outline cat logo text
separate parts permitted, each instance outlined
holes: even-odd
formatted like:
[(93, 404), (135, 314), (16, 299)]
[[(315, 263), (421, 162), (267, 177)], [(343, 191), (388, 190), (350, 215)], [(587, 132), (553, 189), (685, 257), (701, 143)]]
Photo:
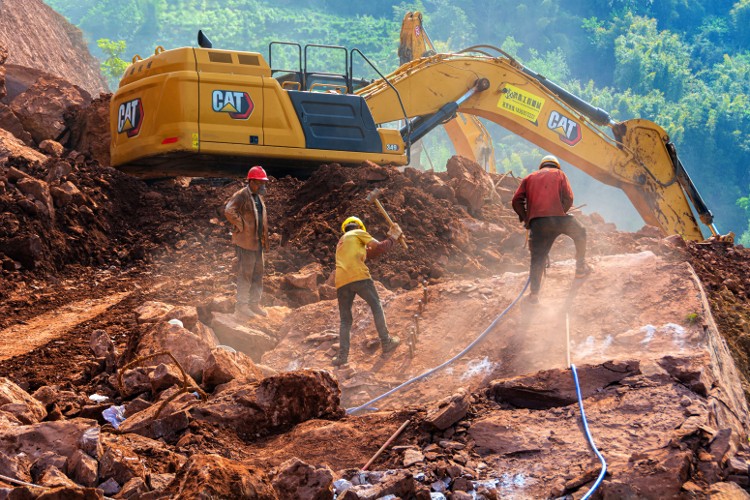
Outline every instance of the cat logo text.
[(120, 104), (118, 111), (118, 133), (126, 133), (127, 137), (135, 137), (140, 131), (144, 115), (142, 103), (140, 97)]
[(552, 111), (548, 120), (548, 128), (558, 133), (560, 140), (564, 143), (574, 147), (582, 138), (581, 129), (580, 125), (573, 120), (561, 114), (556, 111)]
[(243, 92), (227, 90), (214, 90), (212, 93), (212, 108), (214, 112), (228, 113), (231, 118), (243, 120), (248, 118), (254, 109), (254, 105), (252, 100), (247, 92)]

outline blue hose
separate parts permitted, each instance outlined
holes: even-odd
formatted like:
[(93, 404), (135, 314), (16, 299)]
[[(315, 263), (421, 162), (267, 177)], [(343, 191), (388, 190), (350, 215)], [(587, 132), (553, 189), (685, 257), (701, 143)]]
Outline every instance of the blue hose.
[(586, 500), (597, 490), (605, 476), (607, 471), (607, 465), (604, 458), (597, 448), (594, 442), (589, 429), (584, 409), (582, 396), (576, 369), (574, 364), (571, 364), (570, 367), (572, 371), (583, 425), (586, 437), (591, 448), (599, 459), (602, 465), (602, 469), (597, 479), (591, 489), (583, 496), (581, 500)]
[(429, 370), (422, 374), (407, 381), (379, 396), (367, 402), (360, 406), (347, 409), (346, 414), (352, 414), (364, 410), (376, 410), (371, 405), (412, 384), (442, 369), (451, 364), (463, 356), (476, 346), (500, 321), (516, 304), (521, 298), (528, 287), (531, 279), (527, 279), (520, 293), (503, 312), (499, 314), (487, 328), (472, 342), (462, 351), (450, 359), (440, 365)]

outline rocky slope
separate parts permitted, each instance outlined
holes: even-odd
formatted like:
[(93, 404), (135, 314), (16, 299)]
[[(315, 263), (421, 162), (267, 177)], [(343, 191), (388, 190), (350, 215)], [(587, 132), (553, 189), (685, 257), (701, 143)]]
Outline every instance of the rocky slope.
[(107, 85), (99, 70), (99, 63), (89, 52), (83, 38), (82, 32), (40, 0), (0, 0), (0, 46), (4, 46), (9, 54), (6, 64), (7, 77), (7, 85), (11, 98), (26, 89), (43, 74), (58, 77), (80, 87), (93, 96), (107, 91)]

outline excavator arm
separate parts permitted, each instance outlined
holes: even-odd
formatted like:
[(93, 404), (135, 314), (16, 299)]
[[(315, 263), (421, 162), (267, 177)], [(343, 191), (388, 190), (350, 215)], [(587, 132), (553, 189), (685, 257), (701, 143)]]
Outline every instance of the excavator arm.
[[(484, 55), (438, 54), (403, 65), (386, 78), (399, 94), (407, 116), (411, 119), (411, 135), (404, 133), (407, 144), (459, 112), (484, 118), (498, 124), (564, 160), (602, 182), (623, 190), (646, 223), (660, 228), (666, 234), (681, 234), (685, 239), (702, 240), (703, 236), (691, 209), (691, 202), (713, 235), (717, 235), (712, 214), (706, 207), (682, 165), (666, 132), (656, 124), (644, 119), (636, 119), (615, 123), (606, 112), (590, 105), (522, 65), (498, 49), (502, 56), (493, 57), (485, 52), (492, 47), (473, 48)], [(376, 123), (388, 123), (404, 118), (396, 92), (381, 79), (357, 92), (365, 99)]]
[[(494, 155), (494, 149), (491, 137), (477, 116), (461, 113), (457, 113), (455, 118), (443, 124), (445, 130), (454, 147), (456, 154), (469, 158), (484, 167), (486, 171), (497, 173)], [(408, 12), (403, 18), (400, 36), (400, 43), (398, 51), (399, 58), (402, 65), (418, 58), (434, 55), (436, 51), (429, 37), (424, 29), (422, 14), (418, 12)]]

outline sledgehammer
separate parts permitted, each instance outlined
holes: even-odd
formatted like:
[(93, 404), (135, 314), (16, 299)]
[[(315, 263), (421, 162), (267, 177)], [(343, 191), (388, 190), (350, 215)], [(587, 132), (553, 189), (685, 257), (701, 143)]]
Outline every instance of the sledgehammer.
[[(381, 192), (382, 191), (378, 188), (368, 194), (366, 198), (368, 202), (372, 201), (377, 207), (390, 226), (394, 225), (393, 221), (384, 208), (378, 199)], [(403, 234), (399, 237), (399, 241), (405, 250), (408, 250), (408, 246), (403, 235)]]

